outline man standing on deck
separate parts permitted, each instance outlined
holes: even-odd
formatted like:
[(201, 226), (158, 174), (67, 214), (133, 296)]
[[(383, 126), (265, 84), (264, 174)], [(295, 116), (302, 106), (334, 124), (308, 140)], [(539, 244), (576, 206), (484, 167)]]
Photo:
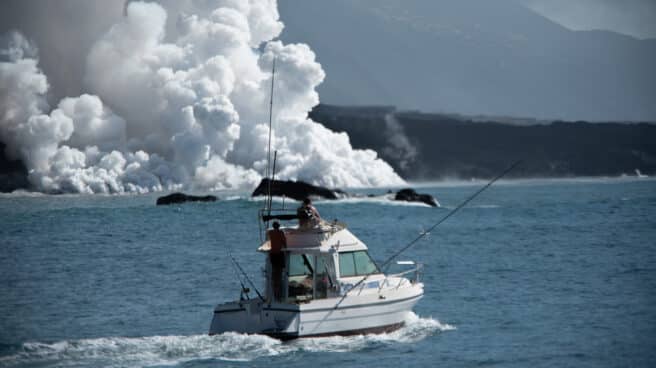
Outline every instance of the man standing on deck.
[(279, 300), (281, 297), (281, 288), (282, 270), (284, 266), (284, 254), (282, 250), (287, 246), (285, 234), (280, 228), (280, 224), (276, 221), (272, 223), (273, 229), (268, 231), (267, 235), (270, 243), (270, 249), (269, 254), (272, 270), (272, 285), (274, 297), (274, 300)]

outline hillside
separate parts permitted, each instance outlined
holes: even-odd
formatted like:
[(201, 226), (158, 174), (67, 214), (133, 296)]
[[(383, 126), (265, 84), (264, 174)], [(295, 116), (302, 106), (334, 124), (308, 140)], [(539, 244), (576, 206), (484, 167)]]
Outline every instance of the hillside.
[(363, 0), (305, 1), (279, 0), (280, 15), (286, 26), (281, 37), (286, 42), (303, 42), (311, 45), (328, 76), (319, 89), (322, 103), (342, 105), (394, 105), (402, 109), (415, 109), (428, 112), (455, 111), (465, 114), (528, 116), (544, 119), (603, 121), (656, 121), (656, 75), (653, 68), (656, 63), (656, 40), (641, 40), (606, 31), (571, 31), (541, 16), (513, 0), (395, 0), (367, 1)]

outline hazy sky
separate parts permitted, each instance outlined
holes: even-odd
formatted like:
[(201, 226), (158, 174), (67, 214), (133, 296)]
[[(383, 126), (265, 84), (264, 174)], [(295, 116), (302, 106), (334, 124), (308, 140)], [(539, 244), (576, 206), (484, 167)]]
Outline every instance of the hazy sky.
[[(0, 14), (0, 35), (11, 29), (17, 29), (36, 42), (40, 52), (40, 66), (48, 76), (51, 87), (48, 100), (55, 102), (64, 96), (74, 96), (83, 92), (82, 79), (78, 77), (84, 73), (86, 56), (92, 44), (112, 24), (118, 21), (123, 15), (125, 0), (65, 0), (51, 1), (29, 0), (2, 0), (2, 10)], [(574, 30), (603, 29), (619, 32), (641, 38), (656, 37), (656, 0), (480, 0), (484, 1), (517, 1), (554, 21)], [(200, 3), (212, 3), (204, 0), (159, 0), (175, 7), (196, 1)], [(169, 23), (174, 26), (176, 17), (172, 16)], [(320, 61), (326, 55), (318, 55)], [(442, 1), (447, 6), (449, 1)]]
[(640, 38), (656, 38), (656, 0), (519, 0), (524, 4), (544, 16), (572, 30), (582, 30), (603, 29), (610, 30)]
[[(80, 92), (79, 80), (72, 77), (84, 67), (84, 59), (92, 42), (122, 15), (125, 0), (71, 0), (51, 1), (29, 0), (4, 0), (0, 14), (0, 35), (11, 29), (18, 29), (35, 41), (41, 52), (41, 67), (45, 68), (54, 86), (56, 98), (66, 95), (73, 95)], [(656, 0), (516, 0), (554, 21), (574, 30), (603, 29), (619, 32), (641, 38), (656, 37)], [(177, 3), (168, 0), (165, 3)]]

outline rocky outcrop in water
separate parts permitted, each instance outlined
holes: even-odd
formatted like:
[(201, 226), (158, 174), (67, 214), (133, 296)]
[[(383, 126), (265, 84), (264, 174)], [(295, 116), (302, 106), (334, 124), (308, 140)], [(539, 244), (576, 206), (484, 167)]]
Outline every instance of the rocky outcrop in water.
[(187, 195), (187, 194), (177, 192), (166, 196), (159, 197), (156, 202), (156, 205), (165, 205), (178, 204), (188, 202), (213, 202), (217, 200), (217, 197), (212, 195), (202, 196)]
[[(284, 196), (296, 200), (301, 201), (306, 198), (311, 197), (318, 197), (332, 200), (347, 197), (348, 195), (344, 192), (338, 189), (331, 189), (323, 187), (311, 185), (302, 181), (293, 181), (289, 180), (285, 181), (279, 180), (273, 180), (271, 183), (271, 192), (273, 196)], [(253, 198), (254, 196), (267, 196), (270, 179), (264, 178), (252, 193)]]
[[(347, 193), (339, 189), (331, 189), (313, 185), (300, 181), (290, 181), (275, 180), (271, 182), (271, 192), (273, 196), (284, 196), (299, 201), (309, 197), (318, 197), (324, 199), (334, 200), (343, 198), (362, 197), (362, 194), (353, 194)], [(390, 191), (386, 197), (398, 201), (417, 202), (424, 203), (433, 207), (439, 207), (439, 204), (434, 197), (428, 194), (419, 194), (413, 189), (407, 188), (399, 191), (392, 197), (388, 195), (393, 193)], [(257, 188), (253, 191), (252, 196), (266, 196), (268, 192), (268, 188), (270, 180), (267, 177), (260, 182)], [(372, 194), (368, 194), (367, 197), (377, 197), (380, 195)]]
[(439, 205), (433, 196), (428, 194), (418, 194), (415, 190), (410, 188), (406, 188), (401, 190), (396, 193), (394, 200), (400, 201), (415, 202), (421, 202), (433, 207), (438, 207)]

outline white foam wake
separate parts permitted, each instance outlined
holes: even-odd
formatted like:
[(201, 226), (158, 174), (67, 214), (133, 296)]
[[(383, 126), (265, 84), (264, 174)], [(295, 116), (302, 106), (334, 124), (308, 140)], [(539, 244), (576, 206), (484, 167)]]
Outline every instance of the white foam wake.
[(355, 197), (347, 198), (336, 200), (324, 200), (316, 201), (316, 203), (321, 205), (328, 204), (378, 204), (394, 206), (417, 207), (426, 207), (431, 208), (431, 206), (421, 202), (414, 202), (400, 201), (394, 200), (394, 196), (382, 195), (384, 196), (364, 197)]
[[(369, 196), (342, 198), (333, 200), (323, 199), (313, 200), (314, 205), (331, 205), (354, 204), (377, 204), (393, 206), (416, 207), (422, 207), (433, 208), (430, 206), (421, 202), (416, 202), (398, 201), (393, 199), (393, 196), (384, 195), (380, 196), (367, 197)], [(302, 202), (287, 198), (283, 199), (280, 197), (273, 197), (272, 201), (275, 203), (284, 203), (288, 204), (290, 208), (294, 208)], [(243, 199), (255, 202), (262, 202), (266, 200), (266, 198), (262, 196), (258, 197), (252, 197), (248, 196)], [(438, 202), (438, 207), (442, 206)]]
[(11, 356), (0, 357), (0, 366), (27, 366), (38, 365), (63, 367), (82, 366), (122, 367), (129, 366), (172, 365), (192, 360), (213, 359), (244, 361), (264, 356), (276, 355), (285, 351), (280, 341), (262, 335), (244, 335), (233, 333), (228, 333), (218, 336), (197, 335), (191, 336), (159, 336), (128, 338), (124, 337), (111, 337), (91, 339), (69, 340), (52, 343), (28, 342), (23, 344), (19, 352)]
[(187, 336), (115, 337), (59, 341), (53, 343), (25, 342), (15, 354), (0, 357), (0, 366), (53, 366), (62, 367), (85, 366), (120, 367), (131, 366), (174, 365), (196, 360), (250, 361), (260, 358), (300, 352), (345, 352), (356, 351), (380, 344), (413, 343), (424, 339), (436, 333), (456, 329), (431, 318), (421, 318), (411, 312), (407, 318), (405, 327), (388, 334), (301, 339), (286, 343), (266, 336), (230, 333), (214, 336), (201, 335)]
[(405, 325), (403, 328), (389, 333), (351, 336), (338, 336), (319, 338), (300, 339), (295, 342), (302, 350), (314, 352), (344, 352), (357, 351), (378, 344), (413, 343), (420, 341), (438, 332), (456, 330), (454, 326), (448, 324), (444, 324), (437, 320), (432, 318), (421, 318), (411, 311), (406, 318)]

